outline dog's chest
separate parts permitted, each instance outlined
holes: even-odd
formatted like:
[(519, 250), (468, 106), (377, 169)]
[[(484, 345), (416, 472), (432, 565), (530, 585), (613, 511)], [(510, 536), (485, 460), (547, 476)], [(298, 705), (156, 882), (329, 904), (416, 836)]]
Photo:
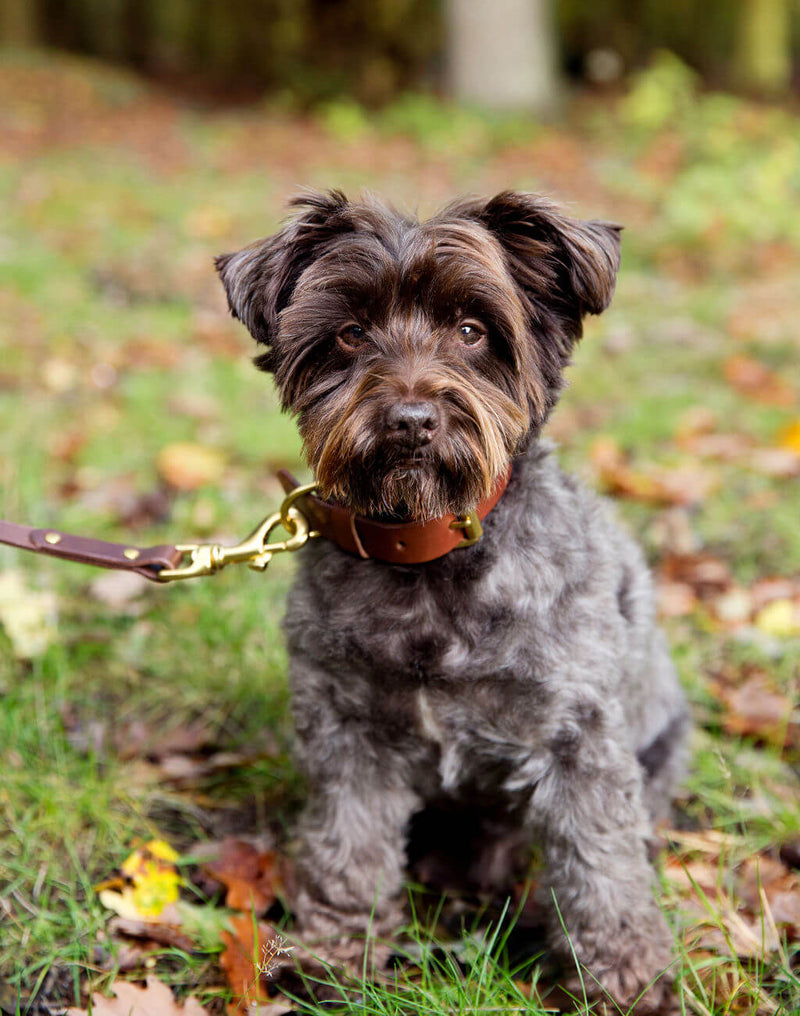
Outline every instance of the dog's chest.
[[(292, 651), (302, 634), (304, 656), (310, 651), (331, 676), (330, 693), (343, 717), (356, 713), (369, 725), (379, 727), (383, 738), (390, 737), (408, 760), (417, 760), (421, 777), (432, 792), (497, 794), (529, 749), (531, 716), (543, 707), (538, 688), (530, 673), (530, 604), (496, 575), (487, 583), (487, 571), (471, 581), (467, 579), (430, 578), (376, 567), (341, 574), (314, 591), (315, 615), (308, 614), (302, 631), (289, 620), (287, 627)], [(294, 595), (289, 619), (306, 597)]]
[(349, 664), (361, 663), (382, 682), (398, 683), (406, 687), (444, 681), (460, 683), (487, 676), (508, 667), (510, 651), (514, 648), (513, 630), (519, 622), (519, 613), (505, 596), (482, 596), (482, 582), (461, 582), (457, 579), (437, 581), (415, 581), (415, 576), (392, 574), (389, 581), (380, 575), (377, 582), (347, 583), (329, 598), (329, 614), (325, 627), (336, 632), (337, 651), (345, 656)]

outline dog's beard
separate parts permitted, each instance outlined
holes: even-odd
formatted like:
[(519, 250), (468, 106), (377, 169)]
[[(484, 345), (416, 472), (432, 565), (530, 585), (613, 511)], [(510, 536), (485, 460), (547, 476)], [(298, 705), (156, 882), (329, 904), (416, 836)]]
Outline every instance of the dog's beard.
[(491, 397), (464, 383), (439, 392), (443, 423), (431, 443), (411, 448), (386, 439), (379, 422), (383, 414), (380, 394), (358, 393), (343, 411), (334, 405), (300, 419), (308, 460), (314, 471), (322, 496), (343, 504), (360, 514), (424, 522), (450, 513), (463, 515), (489, 494), (508, 467), (509, 459), (528, 429), (528, 413), (496, 388), (492, 388)]

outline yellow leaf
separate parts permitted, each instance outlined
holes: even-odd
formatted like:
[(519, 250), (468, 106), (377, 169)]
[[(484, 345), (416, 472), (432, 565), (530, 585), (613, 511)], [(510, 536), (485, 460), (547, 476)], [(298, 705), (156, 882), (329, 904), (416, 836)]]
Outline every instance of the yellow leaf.
[(755, 625), (762, 631), (773, 636), (784, 637), (790, 637), (800, 635), (800, 607), (788, 598), (774, 600), (765, 606), (757, 615), (755, 619)]
[(180, 856), (170, 844), (163, 840), (153, 839), (146, 844), (146, 848), (151, 856), (167, 862), (173, 864), (177, 862)]
[(139, 910), (133, 897), (133, 886), (127, 886), (120, 892), (113, 891), (108, 889), (101, 889), (98, 893), (98, 897), (102, 905), (113, 911), (120, 916), (127, 919), (140, 921), (144, 918)]
[(17, 658), (28, 659), (41, 656), (57, 637), (56, 597), (52, 592), (31, 590), (25, 584), (20, 571), (9, 570), (0, 575), (0, 621), (11, 642), (14, 654)]
[(182, 879), (173, 863), (179, 856), (169, 844), (161, 840), (153, 840), (130, 853), (121, 866), (122, 874), (133, 884), (125, 885), (120, 894), (103, 888), (99, 894), (102, 903), (122, 916), (144, 921), (157, 919), (168, 906), (177, 900)]
[(168, 905), (175, 902), (178, 898), (181, 879), (175, 871), (166, 870), (149, 865), (147, 875), (135, 878), (132, 896), (133, 901), (141, 917), (146, 918), (157, 918)]
[(782, 431), (778, 443), (779, 447), (794, 453), (795, 455), (800, 456), (800, 420), (796, 420)]

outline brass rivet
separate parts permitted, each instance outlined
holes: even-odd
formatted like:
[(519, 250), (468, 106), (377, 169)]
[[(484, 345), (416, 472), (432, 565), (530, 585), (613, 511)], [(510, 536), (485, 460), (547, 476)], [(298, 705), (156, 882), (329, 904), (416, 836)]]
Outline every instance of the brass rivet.
[(46, 534), (45, 534), (44, 538), (47, 543), (51, 545), (55, 545), (61, 542), (62, 536), (57, 533), (51, 532)]
[(123, 552), (124, 557), (132, 561), (137, 559), (140, 555), (140, 551), (136, 549), (132, 548), (127, 548)]

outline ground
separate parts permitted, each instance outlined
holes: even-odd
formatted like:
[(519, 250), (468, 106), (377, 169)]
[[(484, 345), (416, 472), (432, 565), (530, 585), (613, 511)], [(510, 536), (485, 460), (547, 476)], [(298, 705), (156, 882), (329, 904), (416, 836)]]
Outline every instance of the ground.
[[(293, 422), (279, 414), (268, 378), (252, 369), (250, 337), (228, 317), (211, 258), (275, 229), (286, 199), (302, 185), (375, 190), (425, 215), (457, 193), (521, 188), (552, 193), (579, 214), (624, 223), (623, 266), (613, 308), (589, 325), (552, 427), (564, 465), (619, 499), (618, 512), (643, 543), (659, 580), (660, 608), (697, 722), (692, 765), (660, 863), (665, 910), (677, 933), (684, 1010), (702, 1015), (796, 1013), (800, 1007), (800, 786), (800, 579), (800, 444), (798, 291), (800, 122), (792, 112), (698, 92), (682, 67), (664, 58), (622, 97), (577, 96), (564, 123), (554, 126), (486, 117), (412, 96), (373, 116), (345, 100), (310, 113), (268, 103), (231, 110), (190, 105), (106, 67), (61, 58), (11, 55), (0, 62), (0, 189), (1, 203), (0, 517), (142, 544), (243, 535), (280, 500), (274, 470), (286, 464), (305, 477)], [(200, 842), (269, 831), (278, 843), (304, 791), (292, 766), (280, 618), (292, 563), (276, 559), (265, 576), (240, 567), (205, 581), (163, 587), (125, 584), (117, 576), (7, 550), (0, 561), (0, 1012), (52, 1013), (147, 970), (217, 1012), (241, 997), (220, 970), (220, 921), (236, 922), (194, 864)], [(533, 971), (506, 947), (505, 933), (468, 920), (454, 936), (465, 906), (448, 903), (432, 932), (420, 916), (395, 987), (366, 985), (345, 1004), (364, 1012), (543, 1011)], [(138, 841), (165, 840), (181, 854), (182, 894), (206, 920), (146, 960), (112, 926), (96, 885), (114, 874)]]

